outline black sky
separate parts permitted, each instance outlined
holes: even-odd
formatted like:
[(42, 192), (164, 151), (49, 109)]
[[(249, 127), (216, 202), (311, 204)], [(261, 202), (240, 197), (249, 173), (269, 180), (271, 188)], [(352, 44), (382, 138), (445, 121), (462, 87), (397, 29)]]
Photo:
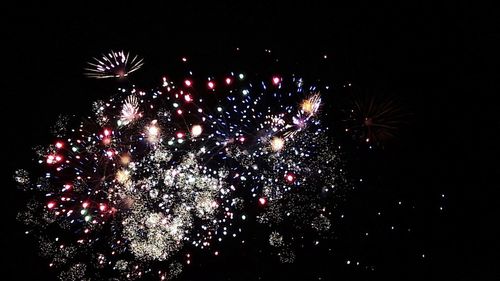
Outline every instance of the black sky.
[[(93, 100), (108, 96), (117, 84), (86, 79), (82, 74), (84, 63), (91, 57), (111, 49), (129, 50), (145, 58), (144, 70), (136, 75), (148, 86), (155, 86), (163, 74), (175, 72), (175, 61), (185, 55), (195, 58), (200, 68), (226, 71), (226, 65), (237, 65), (239, 61), (229, 61), (226, 56), (239, 47), (251, 58), (269, 48), (280, 58), (282, 68), (332, 80), (334, 84), (352, 82), (356, 87), (375, 92), (384, 92), (401, 97), (413, 113), (412, 122), (396, 145), (377, 154), (360, 156), (362, 170), (368, 172), (373, 181), (352, 194), (346, 202), (345, 211), (351, 218), (339, 226), (339, 255), (332, 257), (316, 257), (317, 266), (304, 260), (293, 268), (262, 258), (257, 248), (233, 249), (228, 245), (227, 256), (218, 260), (207, 259), (206, 264), (187, 277), (198, 281), (202, 271), (211, 280), (319, 280), (373, 280), (486, 280), (498, 272), (492, 260), (487, 258), (488, 246), (494, 248), (493, 235), (484, 225), (488, 217), (474, 216), (466, 199), (484, 205), (477, 212), (481, 215), (490, 203), (479, 199), (493, 186), (486, 178), (498, 170), (477, 159), (476, 154), (491, 154), (487, 147), (498, 137), (499, 121), (484, 113), (493, 106), (489, 103), (479, 109), (470, 101), (484, 97), (479, 93), (462, 94), (466, 83), (481, 83), (464, 73), (472, 61), (485, 59), (484, 53), (472, 51), (465, 45), (468, 19), (464, 5), (437, 6), (381, 4), (375, 7), (356, 8), (313, 4), (256, 4), (250, 1), (244, 4), (197, 4), (190, 0), (184, 5), (168, 5), (144, 9), (120, 6), (111, 8), (51, 7), (44, 5), (27, 5), (5, 10), (2, 22), (6, 78), (3, 84), (4, 136), (10, 144), (5, 145), (7, 172), (4, 182), (2, 271), (8, 280), (53, 280), (55, 275), (46, 268), (45, 261), (37, 256), (34, 242), (22, 234), (24, 228), (15, 221), (15, 214), (23, 204), (23, 198), (10, 179), (14, 169), (30, 164), (32, 146), (50, 141), (48, 130), (60, 113), (85, 113)], [(371, 261), (376, 271), (345, 266), (344, 261), (349, 256)], [(470, 171), (462, 163), (473, 160), (478, 162), (480, 173), (476, 180), (465, 178)], [(367, 229), (380, 233), (368, 243), (349, 236)], [(396, 233), (376, 229), (388, 227), (392, 224), (415, 229), (415, 234)], [(378, 209), (387, 211), (386, 222), (373, 223), (372, 213)], [(480, 143), (469, 143), (465, 137), (476, 133)], [(414, 207), (399, 209), (393, 205), (400, 200)], [(255, 69), (266, 68), (256, 59), (253, 63), (245, 62)], [(316, 62), (326, 53), (330, 62), (326, 65)], [(491, 66), (477, 70), (485, 73), (498, 67)], [(474, 237), (473, 244), (466, 244), (467, 237)], [(498, 89), (491, 80), (488, 90)], [(465, 149), (472, 145), (476, 147), (475, 153)], [(477, 124), (469, 115), (480, 117)], [(438, 211), (443, 205), (447, 212)]]

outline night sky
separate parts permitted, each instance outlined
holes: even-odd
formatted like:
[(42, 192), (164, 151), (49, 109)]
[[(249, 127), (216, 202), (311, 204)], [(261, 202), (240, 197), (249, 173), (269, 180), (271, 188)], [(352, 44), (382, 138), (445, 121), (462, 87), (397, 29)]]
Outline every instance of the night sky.
[[(499, 119), (485, 113), (494, 106), (488, 103), (480, 109), (463, 97), (464, 83), (481, 83), (465, 75), (466, 63), (486, 57), (482, 53), (469, 51), (463, 44), (466, 27), (462, 6), (437, 7), (385, 5), (362, 8), (336, 7), (325, 5), (248, 4), (212, 4), (157, 7), (149, 10), (116, 8), (107, 10), (96, 8), (58, 10), (44, 5), (19, 7), (5, 12), (3, 43), (8, 48), (3, 57), (7, 79), (3, 81), (4, 160), (6, 175), (3, 180), (2, 275), (5, 280), (56, 280), (56, 273), (48, 269), (46, 260), (40, 257), (33, 237), (24, 235), (24, 226), (14, 218), (25, 203), (26, 196), (16, 188), (12, 178), (15, 169), (30, 167), (33, 157), (32, 146), (52, 142), (49, 130), (60, 114), (85, 114), (94, 100), (108, 97), (121, 82), (90, 80), (82, 74), (87, 59), (111, 49), (127, 50), (144, 58), (145, 66), (130, 78), (135, 83), (154, 87), (164, 74), (178, 74), (180, 57), (188, 56), (196, 68), (206, 71), (223, 72), (240, 65), (252, 70), (274, 68), (283, 72), (298, 72), (307, 77), (331, 81), (334, 94), (342, 94), (342, 87), (351, 83), (354, 90), (397, 97), (409, 115), (395, 140), (371, 150), (345, 135), (342, 141), (348, 148), (346, 162), (351, 172), (365, 179), (339, 203), (344, 218), (335, 223), (335, 237), (318, 248), (304, 248), (294, 264), (282, 264), (266, 250), (265, 240), (256, 233), (247, 233), (250, 242), (244, 246), (229, 240), (219, 257), (205, 255), (185, 270), (181, 280), (490, 280), (498, 277), (498, 252), (495, 260), (486, 256), (499, 249), (493, 239), (498, 236), (484, 224), (492, 223), (484, 214), (491, 203), (485, 194), (495, 185), (486, 179), (499, 169), (477, 159), (477, 154), (493, 159), (494, 153), (487, 148), (498, 137)], [(467, 178), (469, 171), (462, 163), (476, 161), (479, 174), (474, 181)], [(272, 58), (278, 58), (280, 62), (271, 61), (264, 50), (272, 50)], [(483, 98), (482, 94), (468, 92), (469, 98)], [(464, 138), (477, 135), (474, 144)], [(470, 146), (477, 147), (474, 154), (466, 150)], [(479, 203), (481, 207), (472, 211), (472, 203)], [(470, 118), (471, 114), (479, 117), (478, 124)], [(477, 69), (485, 73), (494, 67)], [(337, 120), (329, 120), (335, 128)], [(242, 50), (235, 56), (236, 47)], [(460, 109), (466, 104), (470, 110)]]

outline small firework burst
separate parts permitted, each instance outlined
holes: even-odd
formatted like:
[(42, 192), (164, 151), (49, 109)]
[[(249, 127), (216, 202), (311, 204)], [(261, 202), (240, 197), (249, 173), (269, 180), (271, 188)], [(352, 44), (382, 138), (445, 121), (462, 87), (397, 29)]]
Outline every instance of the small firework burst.
[(130, 53), (122, 51), (111, 51), (98, 58), (93, 58), (93, 60), (87, 63), (89, 65), (84, 69), (88, 72), (84, 73), (87, 77), (99, 79), (108, 78), (121, 78), (126, 77), (130, 74), (138, 70), (142, 67), (143, 63), (143, 59), (138, 57), (137, 55), (131, 58)]
[(311, 116), (315, 115), (318, 111), (321, 104), (321, 97), (319, 93), (315, 93), (306, 99), (303, 100), (301, 104), (301, 112), (309, 116)]
[(282, 150), (285, 144), (285, 140), (279, 137), (275, 137), (271, 139), (270, 144), (272, 151), (278, 152), (278, 151)]
[(370, 145), (381, 145), (396, 137), (401, 127), (406, 121), (408, 114), (403, 108), (397, 99), (393, 98), (361, 95), (355, 95), (351, 100), (347, 113), (347, 117), (344, 121), (346, 125), (345, 131), (351, 134), (353, 138)]
[(132, 123), (132, 122), (140, 117), (138, 100), (135, 96), (131, 95), (125, 100), (121, 113), (120, 124), (125, 125)]

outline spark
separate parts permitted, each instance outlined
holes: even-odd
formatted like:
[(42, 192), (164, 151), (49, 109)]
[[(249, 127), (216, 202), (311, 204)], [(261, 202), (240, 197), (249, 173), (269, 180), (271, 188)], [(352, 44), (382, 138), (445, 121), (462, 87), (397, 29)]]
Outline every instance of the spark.
[(275, 76), (275, 77), (272, 78), (273, 83), (274, 85), (278, 85), (279, 84), (281, 80), (280, 77)]
[(193, 137), (197, 137), (200, 136), (203, 130), (201, 126), (199, 125), (193, 125), (191, 129), (191, 134)]
[(271, 149), (276, 152), (282, 150), (285, 144), (285, 140), (279, 137), (273, 137), (270, 142), (271, 146)]

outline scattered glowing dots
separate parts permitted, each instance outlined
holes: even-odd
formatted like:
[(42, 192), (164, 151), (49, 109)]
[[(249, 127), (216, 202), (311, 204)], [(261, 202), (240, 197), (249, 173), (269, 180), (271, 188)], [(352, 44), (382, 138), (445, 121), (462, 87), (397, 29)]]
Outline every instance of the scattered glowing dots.
[(59, 162), (62, 161), (62, 156), (58, 155), (48, 155), (46, 160), (47, 164), (54, 164)]
[(279, 137), (273, 137), (270, 142), (271, 146), (271, 149), (276, 152), (282, 150), (284, 146), (284, 139), (283, 139)]
[(201, 126), (202, 125), (193, 125), (191, 129), (191, 134), (193, 137), (197, 137), (201, 134), (203, 130)]
[(106, 155), (110, 158), (112, 158), (113, 157), (115, 153), (114, 150), (110, 150), (112, 149), (106, 151)]
[(49, 155), (47, 158), (46, 162), (49, 164), (51, 164), (55, 162), (55, 157), (53, 155)]
[[(185, 245), (206, 249), (209, 255), (224, 256), (214, 243), (228, 237), (244, 237), (244, 224), (262, 220), (260, 215), (246, 215), (247, 206), (272, 219), (270, 212), (295, 219), (294, 215), (302, 211), (294, 212), (280, 202), (288, 192), (308, 190), (304, 187), (319, 181), (308, 179), (321, 173), (322, 178), (334, 173), (319, 164), (317, 149), (323, 148), (319, 134), (325, 130), (313, 116), (319, 104), (311, 97), (321, 85), (307, 84), (302, 88), (299, 76), (287, 78), (276, 72), (256, 81), (241, 81), (248, 75), (236, 71), (212, 76), (199, 80), (188, 74), (175, 83), (163, 77), (163, 88), (150, 91), (137, 90), (134, 85), (118, 89), (122, 96), (114, 96), (107, 101), (97, 102), (90, 117), (92, 124), (82, 123), (65, 136), (59, 136), (49, 144), (39, 161), (50, 184), (46, 199), (40, 202), (40, 207), (68, 221), (78, 236), (72, 242), (88, 245), (88, 251), (99, 250), (93, 245), (104, 234), (111, 247), (104, 258), (97, 257), (97, 263), (102, 264), (105, 271), (120, 270), (123, 278), (136, 279), (141, 275), (158, 273), (159, 279), (167, 279), (168, 274), (176, 275), (182, 265), (199, 262), (186, 254)], [(330, 227), (329, 210), (315, 208), (313, 231)], [(166, 265), (170, 268), (159, 268), (160, 263), (148, 261), (169, 259), (174, 256), (178, 261)], [(250, 191), (243, 199), (238, 196), (240, 187)], [(68, 160), (63, 165), (45, 166), (45, 160), (55, 163)], [(74, 185), (69, 191), (61, 190), (66, 182)], [(187, 58), (178, 55), (177, 63), (186, 62)], [(61, 235), (62, 241), (67, 249), (70, 245), (65, 237)], [(116, 222), (121, 231), (109, 230)], [(284, 259), (293, 259), (288, 252), (283, 252)], [(311, 124), (309, 130), (301, 130)], [(300, 120), (297, 124), (293, 118)]]

